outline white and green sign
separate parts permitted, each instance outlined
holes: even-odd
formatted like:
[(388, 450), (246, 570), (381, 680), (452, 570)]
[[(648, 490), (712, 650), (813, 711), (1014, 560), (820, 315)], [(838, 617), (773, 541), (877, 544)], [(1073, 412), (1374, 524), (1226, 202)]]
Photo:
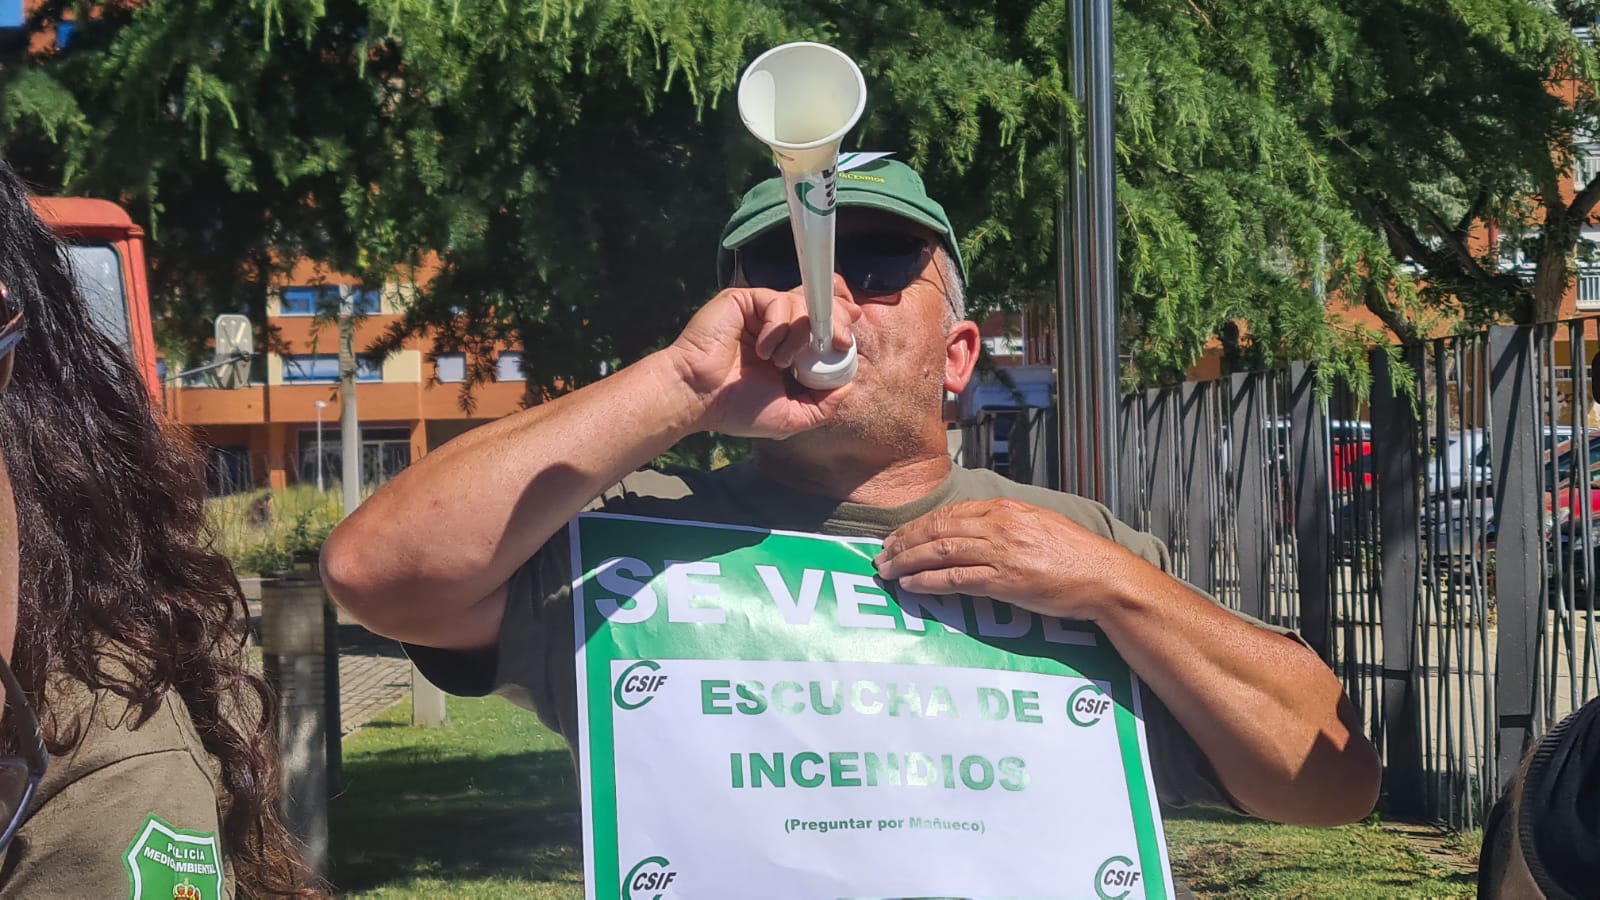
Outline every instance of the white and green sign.
[(1173, 891), (1146, 750), (1137, 680), (1098, 632), (982, 598), (925, 596), (889, 590), (870, 565), (880, 542), (598, 514), (580, 515), (572, 531), (586, 877), (589, 897), (665, 900), (672, 898), (1064, 897), (1105, 898), (1171, 897)]
[(177, 829), (153, 814), (148, 816), (125, 853), (124, 860), (129, 880), (130, 900), (220, 900), (224, 895), (224, 877), (217, 839), (214, 833)]

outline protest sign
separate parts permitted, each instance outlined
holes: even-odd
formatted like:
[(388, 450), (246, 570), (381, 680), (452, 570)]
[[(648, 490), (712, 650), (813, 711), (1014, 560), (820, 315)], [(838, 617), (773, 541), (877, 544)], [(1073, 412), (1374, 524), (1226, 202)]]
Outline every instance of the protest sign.
[(589, 896), (630, 898), (1171, 897), (1172, 886), (1146, 749), (1137, 680), (1098, 631), (982, 598), (930, 597), (892, 590), (873, 575), (877, 541), (593, 513), (579, 516), (572, 530), (586, 872)]

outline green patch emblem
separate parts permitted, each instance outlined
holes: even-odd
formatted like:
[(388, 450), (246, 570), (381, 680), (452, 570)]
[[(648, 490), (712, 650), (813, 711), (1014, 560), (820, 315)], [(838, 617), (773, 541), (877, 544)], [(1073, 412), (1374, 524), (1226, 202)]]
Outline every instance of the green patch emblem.
[(220, 900), (223, 896), (223, 877), (218, 842), (214, 833), (190, 831), (174, 828), (153, 814), (148, 816), (123, 858), (130, 880), (130, 900)]

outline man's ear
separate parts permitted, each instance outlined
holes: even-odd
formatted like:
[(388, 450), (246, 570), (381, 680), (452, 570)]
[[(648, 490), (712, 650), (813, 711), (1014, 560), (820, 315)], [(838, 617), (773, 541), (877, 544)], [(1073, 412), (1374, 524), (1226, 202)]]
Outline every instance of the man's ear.
[(980, 331), (977, 324), (969, 320), (961, 320), (946, 334), (946, 351), (944, 388), (949, 392), (959, 394), (965, 387), (970, 379), (978, 359), (980, 343)]

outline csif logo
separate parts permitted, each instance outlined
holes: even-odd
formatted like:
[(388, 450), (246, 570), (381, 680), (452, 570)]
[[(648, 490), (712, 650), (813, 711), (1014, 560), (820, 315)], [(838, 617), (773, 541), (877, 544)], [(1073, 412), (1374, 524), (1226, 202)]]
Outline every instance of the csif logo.
[(626, 668), (618, 678), (614, 686), (614, 700), (619, 707), (625, 710), (635, 710), (650, 702), (665, 685), (669, 676), (659, 673), (660, 665), (653, 660), (642, 660)]
[[(833, 215), (836, 203), (836, 169), (829, 168), (806, 180), (796, 183), (794, 187), (796, 198), (801, 206), (815, 215), (825, 217)], [(820, 187), (823, 192), (820, 206), (813, 203), (810, 198), (813, 191)]]
[(648, 857), (634, 865), (625, 876), (622, 887), (624, 900), (661, 900), (662, 896), (661, 892), (666, 890), (676, 881), (678, 874), (670, 868), (671, 864), (666, 858), (659, 856)]
[(1070, 694), (1067, 703), (1067, 714), (1070, 721), (1077, 726), (1086, 727), (1096, 724), (1111, 709), (1112, 701), (1097, 685), (1089, 684), (1080, 687)]
[(1135, 867), (1130, 858), (1118, 855), (1105, 860), (1099, 867), (1095, 875), (1094, 888), (1097, 896), (1103, 900), (1122, 900), (1131, 894), (1141, 880), (1141, 874)]

